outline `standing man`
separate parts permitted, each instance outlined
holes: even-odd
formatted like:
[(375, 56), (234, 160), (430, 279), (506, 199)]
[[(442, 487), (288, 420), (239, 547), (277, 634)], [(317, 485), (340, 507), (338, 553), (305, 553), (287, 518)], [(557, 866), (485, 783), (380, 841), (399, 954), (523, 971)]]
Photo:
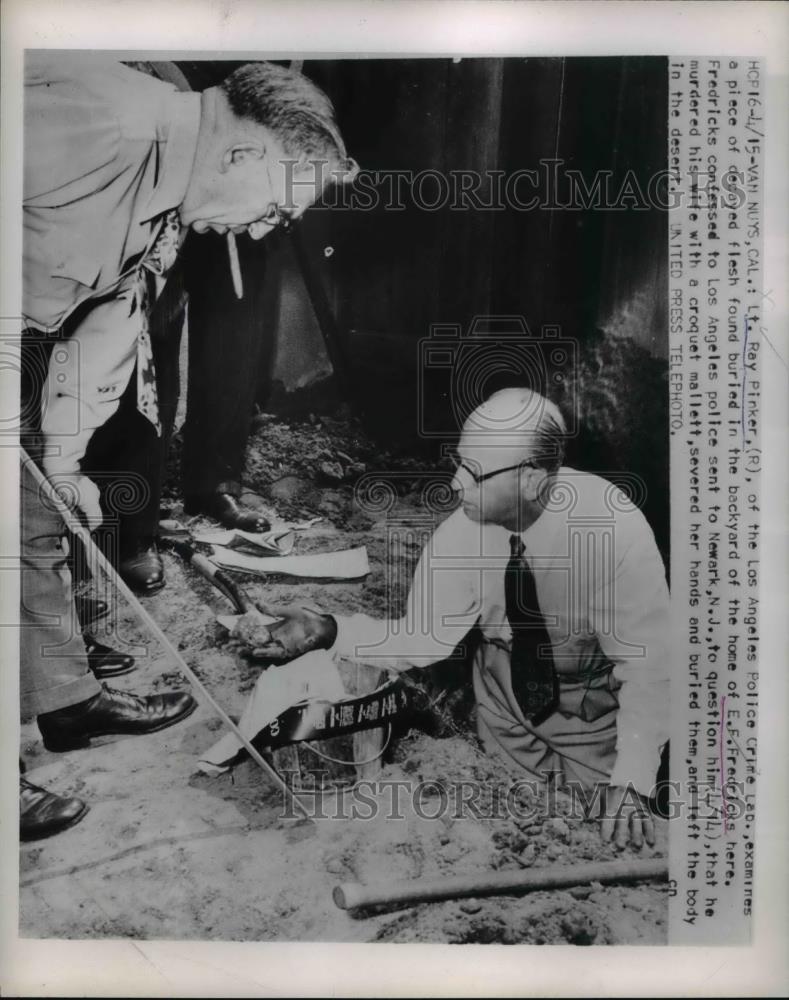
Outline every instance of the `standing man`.
[[(37, 460), (64, 498), (94, 526), (101, 520), (97, 486), (82, 473), (81, 461), (92, 434), (114, 413), (132, 378), (139, 412), (157, 434), (160, 426), (148, 326), (149, 307), (177, 255), (184, 231), (248, 234), (258, 240), (283, 223), (300, 217), (331, 179), (348, 175), (348, 163), (327, 97), (303, 77), (267, 63), (247, 64), (221, 84), (200, 94), (185, 94), (110, 60), (67, 51), (28, 55), (26, 69), (23, 312), (28, 335), (51, 348), (45, 384), (31, 372), (27, 383), (34, 400), (24, 399), (26, 442), (36, 441)], [(63, 523), (42, 501), (28, 468), (22, 470), (21, 554), (22, 558), (21, 661), (23, 710), (36, 716), (47, 747), (55, 752), (87, 746), (95, 735), (154, 732), (176, 723), (194, 710), (194, 700), (185, 692), (143, 697), (107, 689), (91, 675), (76, 624)], [(20, 818), (22, 838), (46, 836), (82, 817), (82, 806), (21, 781)], [(140, 583), (156, 586), (157, 566), (140, 561)]]
[[(80, 507), (94, 524), (101, 520), (98, 485), (85, 476), (82, 461), (93, 434), (116, 412), (124, 392), (133, 397), (145, 425), (123, 428), (144, 453), (146, 435), (161, 433), (148, 322), (150, 307), (175, 261), (185, 232), (249, 235), (254, 241), (299, 218), (331, 182), (354, 176), (327, 97), (303, 75), (268, 63), (246, 64), (217, 86), (199, 93), (185, 93), (116, 62), (78, 54), (59, 52), (29, 56), (26, 76), (25, 261), (23, 313), (28, 327), (42, 332), (63, 331), (61, 350), (52, 353), (41, 408), (45, 472), (80, 495)], [(138, 550), (118, 553), (126, 581), (143, 593), (158, 589), (163, 581), (161, 564), (151, 539), (130, 533)], [(144, 476), (127, 484), (133, 495), (124, 499), (142, 513), (152, 494)], [(159, 449), (149, 449), (152, 478)]]
[(654, 841), (654, 826), (646, 801), (654, 796), (661, 751), (667, 740), (669, 600), (663, 564), (651, 529), (641, 513), (612, 482), (562, 465), (566, 427), (557, 406), (526, 388), (497, 392), (468, 418), (460, 438), (454, 482), (462, 506), (442, 523), (427, 544), (416, 570), (405, 616), (401, 621), (376, 620), (363, 614), (341, 619), (288, 609), (257, 654), (284, 661), (307, 648), (330, 647), (336, 656), (398, 671), (424, 667), (449, 657), (475, 626), (480, 639), (474, 651), (473, 672), (478, 734), (489, 753), (502, 754), (530, 774), (578, 790), (603, 789), (601, 835), (623, 847), (629, 838), (635, 846)]
[[(161, 514), (161, 494), (180, 390), (179, 351), (188, 301), (188, 402), (182, 434), (181, 472), (186, 514), (207, 514), (226, 527), (258, 532), (268, 530), (269, 521), (241, 501), (241, 483), (253, 405), (263, 374), (270, 367), (275, 338), (265, 319), (271, 284), (266, 281), (268, 240), (253, 240), (244, 232), (237, 240), (241, 295), (229, 270), (227, 238), (212, 231), (188, 234), (153, 310), (150, 325), (162, 430), (159, 438), (137, 409), (136, 386), (128, 385), (116, 412), (92, 437), (82, 463), (83, 472), (100, 486), (104, 525), (98, 537), (128, 583), (143, 594), (164, 584), (156, 544)], [(188, 93), (194, 88), (177, 64), (170, 62), (133, 62), (124, 64)], [(146, 498), (138, 504), (124, 503), (137, 474), (151, 487)], [(198, 81), (208, 72), (216, 78), (215, 62), (190, 71)], [(157, 568), (153, 580), (139, 570), (140, 564)]]
[[(205, 514), (226, 527), (255, 532), (268, 530), (269, 523), (260, 513), (242, 503), (242, 478), (254, 402), (262, 379), (261, 372), (271, 369), (276, 331), (264, 327), (265, 303), (270, 294), (265, 283), (267, 242), (257, 242), (241, 237), (238, 242), (240, 271), (243, 281), (244, 296), (239, 301), (234, 292), (226, 264), (226, 250), (220, 237), (210, 234), (190, 239), (185, 248), (185, 283), (189, 304), (188, 401), (183, 429), (182, 482), (185, 515)], [(232, 327), (234, 351), (222, 350), (215, 331)], [(211, 273), (224, 280), (225, 295), (211, 294)]]

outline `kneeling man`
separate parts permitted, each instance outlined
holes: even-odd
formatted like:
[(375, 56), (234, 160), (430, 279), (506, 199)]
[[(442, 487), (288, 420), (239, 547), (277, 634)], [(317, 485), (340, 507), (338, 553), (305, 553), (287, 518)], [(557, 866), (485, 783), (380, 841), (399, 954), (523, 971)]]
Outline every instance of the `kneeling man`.
[(618, 487), (603, 478), (562, 465), (566, 426), (556, 405), (526, 388), (499, 391), (472, 413), (462, 430), (453, 485), (462, 504), (432, 535), (417, 566), (405, 616), (400, 621), (377, 620), (362, 614), (340, 619), (289, 608), (271, 629), (271, 643), (259, 652), (282, 661), (314, 647), (330, 648), (335, 655), (401, 672), (443, 661), (472, 631), (477, 639), (473, 668), (478, 733), (487, 751), (505, 754), (531, 775), (588, 791), (603, 786), (601, 835), (621, 845), (654, 841), (654, 828), (645, 800), (654, 795), (661, 750), (667, 739), (669, 598), (662, 560), (647, 520)]

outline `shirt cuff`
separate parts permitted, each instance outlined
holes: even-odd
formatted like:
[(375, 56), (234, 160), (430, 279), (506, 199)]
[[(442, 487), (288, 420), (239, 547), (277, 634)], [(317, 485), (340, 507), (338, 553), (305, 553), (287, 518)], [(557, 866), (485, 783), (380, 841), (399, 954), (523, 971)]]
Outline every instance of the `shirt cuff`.
[(337, 628), (335, 640), (333, 644), (328, 650), (329, 655), (335, 659), (342, 658), (351, 658), (347, 653), (348, 643), (350, 639), (349, 618), (337, 615), (333, 615)]
[(608, 782), (613, 786), (630, 787), (645, 797), (652, 797), (655, 793), (656, 778), (660, 762), (660, 747), (642, 744), (641, 740), (635, 741), (618, 750), (616, 760)]

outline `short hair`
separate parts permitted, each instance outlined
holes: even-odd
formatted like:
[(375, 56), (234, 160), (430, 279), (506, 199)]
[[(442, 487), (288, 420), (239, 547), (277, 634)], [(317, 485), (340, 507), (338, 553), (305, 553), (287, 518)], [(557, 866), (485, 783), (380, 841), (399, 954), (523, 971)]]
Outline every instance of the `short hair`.
[(565, 452), (565, 444), (567, 437), (566, 425), (560, 411), (556, 405), (546, 400), (547, 405), (544, 409), (540, 419), (534, 430), (534, 436), (532, 440), (533, 458), (534, 463), (550, 472), (556, 472), (563, 464)]
[(555, 403), (531, 389), (523, 387), (513, 387), (499, 390), (491, 395), (470, 417), (468, 422), (475, 431), (490, 431), (502, 440), (522, 439), (529, 449), (529, 461), (551, 473), (557, 471), (563, 463), (567, 436), (566, 424), (559, 408)]
[(348, 159), (344, 143), (335, 120), (333, 105), (324, 92), (304, 75), (291, 69), (267, 62), (256, 62), (243, 65), (228, 76), (220, 85), (235, 116), (269, 129), (281, 144), (286, 154), (297, 160), (306, 159), (327, 161), (330, 169), (353, 173), (354, 161)]

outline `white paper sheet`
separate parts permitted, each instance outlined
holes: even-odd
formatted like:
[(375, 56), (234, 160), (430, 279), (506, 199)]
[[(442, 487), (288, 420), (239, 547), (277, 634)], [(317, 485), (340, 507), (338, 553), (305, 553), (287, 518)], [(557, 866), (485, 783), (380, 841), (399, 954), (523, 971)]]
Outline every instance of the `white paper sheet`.
[[(260, 676), (251, 694), (238, 725), (244, 736), (251, 741), (270, 722), (289, 707), (307, 699), (317, 699), (335, 702), (346, 696), (336, 664), (326, 650), (319, 650), (308, 653), (285, 665), (268, 667)], [(199, 758), (198, 767), (206, 773), (218, 774), (227, 771), (229, 763), (244, 746), (232, 732), (225, 735)]]

